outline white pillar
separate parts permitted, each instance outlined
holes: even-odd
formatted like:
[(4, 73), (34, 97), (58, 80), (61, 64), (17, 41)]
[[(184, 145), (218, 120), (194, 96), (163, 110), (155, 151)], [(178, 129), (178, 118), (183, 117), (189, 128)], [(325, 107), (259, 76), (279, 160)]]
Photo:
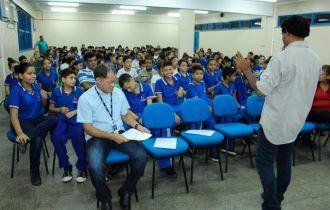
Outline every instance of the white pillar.
[(181, 58), (184, 52), (189, 53), (187, 54), (192, 55), (194, 50), (194, 35), (195, 19), (195, 15), (194, 11), (186, 10), (180, 10), (180, 19), (179, 24), (180, 22), (179, 29), (179, 58)]

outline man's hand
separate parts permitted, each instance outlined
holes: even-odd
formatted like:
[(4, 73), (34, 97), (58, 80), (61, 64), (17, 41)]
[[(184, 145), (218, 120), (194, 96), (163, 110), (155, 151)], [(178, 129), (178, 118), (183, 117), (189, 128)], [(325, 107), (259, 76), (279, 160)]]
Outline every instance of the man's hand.
[(66, 113), (65, 116), (69, 119), (73, 117), (77, 112), (75, 111), (70, 111)]
[(235, 59), (235, 61), (237, 68), (245, 74), (245, 72), (250, 71), (251, 71), (250, 62), (250, 61), (244, 58), (240, 52), (237, 52)]
[(118, 144), (120, 144), (128, 142), (129, 140), (122, 135), (120, 134), (116, 134), (112, 140), (116, 142)]
[(16, 142), (23, 143), (27, 143), (25, 142), (29, 141), (29, 137), (24, 133), (23, 133), (19, 135), (17, 135), (16, 140)]
[(60, 113), (66, 115), (69, 111), (70, 110), (66, 107), (60, 107), (59, 110)]
[(145, 127), (141, 125), (138, 125), (136, 129), (142, 132), (146, 133), (150, 133), (150, 131)]

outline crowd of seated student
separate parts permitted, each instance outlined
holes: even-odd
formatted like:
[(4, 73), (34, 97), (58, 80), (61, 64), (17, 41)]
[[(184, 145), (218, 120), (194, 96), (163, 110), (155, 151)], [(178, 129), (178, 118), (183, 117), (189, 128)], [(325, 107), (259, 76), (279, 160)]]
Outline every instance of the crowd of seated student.
[[(71, 139), (75, 151), (78, 157), (76, 166), (78, 170), (77, 182), (82, 182), (86, 180), (87, 168), (86, 153), (83, 128), (76, 120), (77, 105), (80, 95), (95, 85), (94, 71), (97, 66), (104, 63), (116, 72), (116, 76), (131, 108), (128, 113), (134, 119), (141, 121), (144, 107), (153, 102), (163, 102), (172, 106), (175, 112), (175, 121), (177, 126), (181, 124), (180, 112), (182, 103), (188, 98), (201, 98), (207, 102), (212, 111), (212, 100), (218, 95), (232, 95), (237, 101), (238, 111), (232, 120), (245, 120), (245, 108), (247, 99), (253, 92), (245, 77), (235, 66), (233, 59), (218, 52), (213, 52), (210, 48), (206, 52), (202, 49), (195, 53), (192, 57), (185, 53), (179, 60), (177, 48), (164, 48), (148, 46), (140, 47), (135, 47), (131, 50), (121, 46), (108, 48), (88, 46), (87, 48), (83, 45), (79, 52), (77, 47), (66, 48), (50, 47), (46, 55), (42, 56), (36, 51), (33, 57), (30, 61), (24, 56), (20, 56), (19, 62), (8, 57), (8, 66), (12, 72), (6, 77), (5, 84), (6, 99), (5, 106), (10, 113), (13, 129), (17, 136), (17, 141), (26, 144), (29, 140), (32, 146), (30, 147), (31, 177), (32, 184), (37, 185), (42, 184), (38, 170), (41, 140), (50, 132), (52, 141), (59, 159), (60, 167), (64, 169), (63, 182), (72, 181), (72, 168), (65, 147), (67, 139)], [(329, 117), (329, 66), (324, 66), (323, 72), (309, 119), (313, 121), (327, 121)], [(264, 55), (255, 55), (250, 51), (245, 59), (250, 59), (251, 66), (258, 78), (266, 68), (271, 58), (265, 59)], [(171, 177), (176, 177), (176, 173), (169, 159), (164, 162), (159, 162), (160, 167)], [(217, 120), (213, 115), (204, 124), (206, 128), (212, 129)], [(215, 151), (211, 149), (211, 158), (217, 162)], [(232, 141), (229, 150), (229, 154), (235, 155)], [(44, 115), (42, 104), (49, 111), (49, 115)], [(175, 131), (174, 127), (170, 132)], [(34, 106), (29, 106), (30, 102)]]

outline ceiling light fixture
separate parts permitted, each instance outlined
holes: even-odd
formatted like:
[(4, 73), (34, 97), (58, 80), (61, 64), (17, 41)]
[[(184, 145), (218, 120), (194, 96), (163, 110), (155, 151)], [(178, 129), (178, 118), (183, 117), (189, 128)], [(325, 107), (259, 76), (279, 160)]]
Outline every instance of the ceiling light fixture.
[(63, 2), (48, 2), (49, 7), (50, 6), (54, 6), (67, 7), (79, 7), (79, 3), (75, 3)]
[(135, 11), (131, 10), (112, 10), (111, 14), (120, 15), (135, 15)]
[(147, 10), (147, 7), (141, 6), (131, 6), (121, 5), (118, 7), (122, 10), (136, 10), (143, 11)]
[(70, 12), (72, 13), (77, 12), (77, 9), (75, 8), (61, 7), (51, 7), (51, 11), (54, 12), (66, 12), (70, 13)]
[(262, 1), (267, 2), (276, 3), (278, 1), (276, 0), (259, 0), (257, 1)]
[(174, 12), (169, 12), (168, 15), (170, 17), (180, 17), (180, 13)]
[(198, 10), (193, 11), (197, 14), (208, 14), (209, 12), (208, 11)]

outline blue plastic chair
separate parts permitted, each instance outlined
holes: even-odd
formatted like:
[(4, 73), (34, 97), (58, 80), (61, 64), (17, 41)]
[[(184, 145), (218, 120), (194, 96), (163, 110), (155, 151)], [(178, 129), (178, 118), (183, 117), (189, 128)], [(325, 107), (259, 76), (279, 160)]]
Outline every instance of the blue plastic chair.
[[(165, 129), (172, 128), (175, 124), (175, 116), (173, 108), (169, 105), (165, 103), (154, 103), (156, 104), (151, 104), (145, 107), (143, 114), (143, 122), (146, 127), (153, 133), (160, 131), (160, 132)], [(151, 138), (147, 140), (142, 142), (142, 144), (148, 154), (152, 157), (153, 161), (152, 188), (152, 199), (154, 198), (155, 172), (155, 160), (167, 159), (176, 156), (180, 156), (180, 162), (182, 162), (182, 168), (184, 176), (187, 194), (189, 190), (187, 182), (185, 166), (184, 165), (183, 155), (187, 152), (189, 146), (182, 138), (177, 138), (177, 142), (176, 149), (170, 149), (158, 148), (154, 147), (155, 142), (157, 138)]]
[[(315, 123), (316, 128), (315, 139), (317, 135), (318, 137), (318, 160), (321, 161), (321, 149), (322, 151), (321, 146), (322, 148), (321, 143), (322, 143), (321, 140), (322, 138), (321, 133), (325, 131), (330, 131), (330, 123)], [(328, 135), (323, 145), (325, 147), (328, 141), (329, 137), (329, 135)]]
[[(194, 158), (195, 149), (200, 148), (206, 148), (217, 147), (217, 154), (219, 161), (218, 160), (220, 170), (221, 180), (223, 180), (223, 175), (221, 163), (220, 158), (219, 147), (222, 142), (223, 144), (224, 136), (218, 132), (215, 131), (212, 136), (207, 136), (192, 134), (187, 133), (187, 131), (181, 132), (181, 137), (190, 145), (192, 153), (191, 156), (191, 171), (190, 184), (194, 183), (193, 182), (193, 178)], [(202, 122), (207, 120), (211, 115), (208, 105), (204, 100), (200, 99), (187, 99), (182, 105), (181, 117), (184, 123), (188, 123), (189, 129), (201, 129), (202, 125)], [(206, 154), (209, 152), (206, 150)]]
[[(15, 155), (16, 157), (16, 161), (19, 162), (19, 147), (17, 142), (16, 141), (16, 137), (17, 137), (15, 133), (12, 129), (9, 129), (7, 132), (7, 139), (11, 142), (13, 143), (12, 156), (11, 173), (10, 178), (12, 178), (14, 177), (15, 163)], [(43, 145), (42, 150), (42, 155), (43, 153), (45, 168), (47, 176), (49, 173), (47, 159), (45, 148)], [(43, 141), (44, 143), (45, 145), (45, 141)]]
[(248, 97), (246, 104), (246, 112), (247, 114), (254, 122), (249, 123), (248, 125), (252, 127), (255, 134), (257, 134), (260, 128), (260, 124), (257, 122), (255, 122), (257, 118), (260, 118), (265, 100), (265, 98), (263, 97), (259, 97), (255, 95), (251, 95), (253, 96)]
[[(239, 123), (229, 123), (223, 122), (225, 123), (217, 124), (213, 128), (223, 134), (225, 137), (226, 142), (225, 167), (225, 172), (229, 171), (228, 170), (228, 147), (229, 139), (233, 140), (237, 138), (245, 138), (249, 137), (246, 142), (250, 143), (250, 137), (253, 133), (253, 128), (245, 124)], [(231, 96), (229, 95), (219, 95), (214, 98), (213, 105), (213, 111), (215, 116), (220, 117), (223, 119), (230, 118), (236, 114), (237, 112), (237, 103), (235, 99)], [(253, 167), (253, 163), (251, 151), (249, 145), (249, 154), (251, 165), (251, 167)]]

